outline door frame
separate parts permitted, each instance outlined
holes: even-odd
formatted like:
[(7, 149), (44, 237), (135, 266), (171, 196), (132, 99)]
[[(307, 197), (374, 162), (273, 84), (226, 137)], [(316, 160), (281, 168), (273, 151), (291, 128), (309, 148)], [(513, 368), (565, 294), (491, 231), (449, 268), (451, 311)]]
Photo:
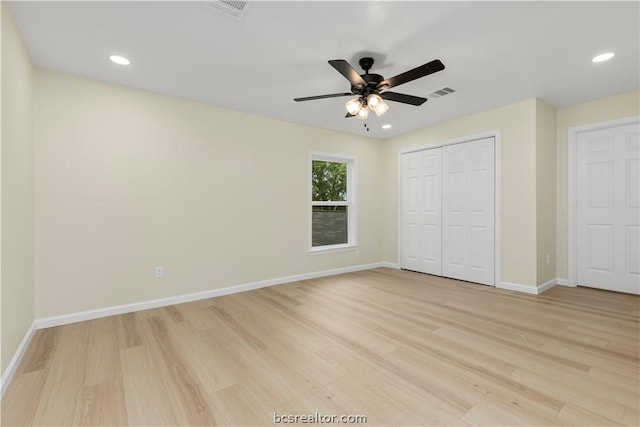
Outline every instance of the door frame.
[(580, 134), (598, 130), (607, 129), (636, 124), (640, 124), (640, 115), (636, 115), (618, 119), (571, 127), (568, 130), (568, 197), (567, 228), (568, 236), (567, 247), (568, 251), (567, 266), (567, 270), (568, 276), (566, 285), (572, 287), (577, 287), (577, 263), (576, 259), (577, 247), (576, 229), (577, 225), (577, 208), (576, 204), (577, 186), (577, 139)]
[(402, 204), (402, 156), (405, 154), (457, 144), (493, 137), (494, 139), (494, 282), (492, 286), (497, 287), (501, 282), (501, 171), (500, 130), (492, 130), (485, 132), (464, 136), (399, 150), (397, 159), (398, 175), (398, 184), (397, 186), (398, 198), (397, 210), (398, 214), (397, 233), (398, 239), (398, 266), (402, 269), (402, 249), (403, 245), (402, 236), (402, 225), (403, 221)]

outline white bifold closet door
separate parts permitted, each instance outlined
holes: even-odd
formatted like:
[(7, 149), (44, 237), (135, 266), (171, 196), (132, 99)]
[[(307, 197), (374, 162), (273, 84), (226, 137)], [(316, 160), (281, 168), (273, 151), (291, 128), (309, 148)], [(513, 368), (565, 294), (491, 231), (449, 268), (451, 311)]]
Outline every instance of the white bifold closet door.
[(494, 223), (495, 191), (494, 138), (484, 139), (443, 147), (442, 158), (442, 210), (443, 237), (442, 242), (442, 275), (449, 277), (494, 286), (494, 261), (495, 228)]
[(493, 137), (469, 142), (404, 154), (402, 158), (402, 209), (401, 229), (402, 235), (401, 268), (490, 285), (494, 285), (494, 251), (495, 229), (494, 222), (495, 188), (494, 141)]
[(576, 245), (577, 273), (577, 284), (609, 290), (640, 294), (640, 130), (638, 125), (623, 126), (578, 134), (577, 143)]
[(403, 217), (402, 230), (403, 258), (402, 267), (411, 270), (437, 275), (441, 275), (442, 271), (441, 250), (441, 149), (437, 148), (403, 155), (402, 168), (402, 205)]

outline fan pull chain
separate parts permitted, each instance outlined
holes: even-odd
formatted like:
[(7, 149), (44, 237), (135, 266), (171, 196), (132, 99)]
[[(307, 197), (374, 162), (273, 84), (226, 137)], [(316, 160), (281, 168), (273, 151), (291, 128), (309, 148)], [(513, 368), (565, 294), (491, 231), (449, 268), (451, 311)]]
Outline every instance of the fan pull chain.
[(369, 132), (369, 128), (366, 121), (364, 123), (364, 127), (365, 127), (367, 132)]

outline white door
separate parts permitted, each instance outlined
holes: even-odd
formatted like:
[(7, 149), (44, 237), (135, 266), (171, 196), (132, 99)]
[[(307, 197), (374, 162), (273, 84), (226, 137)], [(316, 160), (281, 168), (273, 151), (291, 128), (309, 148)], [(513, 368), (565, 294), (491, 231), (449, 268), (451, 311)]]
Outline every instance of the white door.
[(442, 158), (442, 233), (442, 275), (449, 277), (494, 286), (494, 254), (495, 240), (494, 209), (495, 192), (494, 137), (443, 147)]
[(636, 294), (640, 294), (640, 229), (639, 224), (640, 186), (639, 163), (639, 125), (628, 125), (619, 127), (581, 133), (577, 135), (576, 160), (576, 230), (577, 284), (587, 286)]
[(402, 216), (401, 223), (402, 233), (401, 264), (402, 268), (435, 275), (441, 275), (442, 270), (441, 253), (441, 148), (437, 148), (402, 155)]

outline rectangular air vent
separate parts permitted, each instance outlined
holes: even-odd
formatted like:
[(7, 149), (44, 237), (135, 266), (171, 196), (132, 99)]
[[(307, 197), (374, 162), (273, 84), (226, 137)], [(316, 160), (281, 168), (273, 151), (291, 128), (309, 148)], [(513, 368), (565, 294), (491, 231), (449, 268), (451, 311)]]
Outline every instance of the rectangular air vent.
[(439, 89), (432, 92), (427, 95), (428, 98), (438, 98), (455, 92), (455, 90), (449, 87), (445, 86), (445, 87)]
[(229, 15), (239, 19), (246, 10), (248, 1), (244, 0), (210, 0), (205, 2), (206, 7), (215, 11)]

